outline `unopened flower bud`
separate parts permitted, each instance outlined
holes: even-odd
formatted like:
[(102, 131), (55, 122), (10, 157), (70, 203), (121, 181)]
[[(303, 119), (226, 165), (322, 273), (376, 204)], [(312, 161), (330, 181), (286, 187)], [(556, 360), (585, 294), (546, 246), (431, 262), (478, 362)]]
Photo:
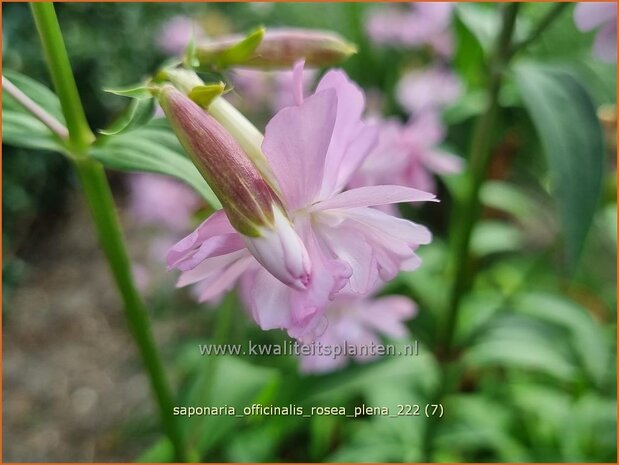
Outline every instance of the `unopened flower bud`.
[[(211, 68), (222, 69), (233, 67), (268, 69), (289, 69), (299, 60), (304, 59), (306, 67), (326, 67), (335, 65), (340, 63), (356, 52), (356, 47), (334, 32), (308, 29), (275, 29), (264, 32), (264, 37), (257, 45), (247, 40), (251, 35), (245, 38), (237, 36), (198, 43), (195, 50), (195, 56), (200, 68), (207, 69)], [(245, 42), (251, 43), (243, 53), (239, 53), (239, 45)]]
[(305, 289), (310, 281), (310, 263), (308, 254), (302, 241), (298, 236), (286, 215), (281, 200), (232, 136), (210, 115), (188, 97), (171, 85), (165, 85), (158, 91), (158, 100), (173, 130), (186, 151), (221, 203), (231, 224), (242, 236), (246, 242), (249, 250), (261, 264), (282, 282), (298, 289)]
[(260, 237), (246, 237), (245, 241), (248, 249), (257, 260), (279, 280), (292, 287), (302, 290), (309, 285), (311, 277), (311, 262), (305, 246), (297, 234), (289, 220), (277, 206), (273, 207), (274, 218), (274, 227), (260, 228)]

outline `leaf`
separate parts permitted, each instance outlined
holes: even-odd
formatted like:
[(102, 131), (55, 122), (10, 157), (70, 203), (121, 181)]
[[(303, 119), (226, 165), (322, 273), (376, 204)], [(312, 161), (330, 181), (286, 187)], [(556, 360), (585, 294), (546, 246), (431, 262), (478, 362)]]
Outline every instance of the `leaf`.
[[(243, 408), (252, 405), (260, 395), (264, 386), (279, 375), (274, 369), (252, 365), (245, 361), (234, 357), (221, 357), (215, 372), (215, 378), (212, 383), (208, 400), (208, 406), (231, 406), (237, 409), (237, 414), (243, 414)], [(249, 417), (239, 418), (232, 416), (225, 415), (221, 416), (204, 416), (192, 425), (198, 429), (191, 432), (197, 440), (196, 448), (202, 456), (222, 441), (228, 438), (230, 434), (248, 421)], [(204, 392), (197, 392), (198, 399), (186, 399), (187, 405), (203, 405), (202, 400), (204, 396)]]
[(225, 83), (219, 82), (220, 83), (201, 86), (197, 86), (193, 88), (188, 95), (189, 98), (200, 106), (206, 108), (210, 105), (213, 100), (223, 94), (225, 89)]
[(193, 188), (215, 209), (221, 209), (221, 204), (217, 198), (192, 162), (184, 154), (178, 145), (169, 139), (175, 137), (171, 132), (155, 125), (149, 125), (134, 131), (111, 138), (96, 146), (91, 151), (91, 155), (107, 167), (123, 171), (142, 171), (158, 173), (172, 176), (186, 183)]
[(456, 12), (458, 17), (467, 28), (475, 37), (483, 49), (485, 53), (489, 53), (493, 45), (496, 41), (495, 39), (498, 35), (501, 21), (500, 18), (500, 13), (497, 8), (489, 8), (485, 5), (474, 4), (470, 3), (458, 3), (456, 6)]
[(106, 92), (111, 93), (115, 95), (126, 97), (130, 97), (136, 99), (145, 99), (152, 98), (152, 95), (150, 91), (148, 86), (143, 84), (137, 84), (128, 86), (116, 88), (107, 88), (103, 90)]
[[(2, 137), (3, 143), (15, 146), (31, 149), (49, 150), (61, 152), (65, 150), (63, 143), (55, 134), (7, 93), (3, 89), (2, 110)], [(15, 71), (5, 70), (3, 75), (8, 79), (25, 94), (56, 119), (64, 125), (64, 119), (59, 100), (51, 90), (34, 80)]]
[(155, 102), (154, 98), (134, 98), (126, 109), (117, 120), (112, 123), (107, 129), (99, 130), (100, 133), (108, 136), (115, 135), (131, 131), (143, 126), (149, 122), (153, 116), (155, 106)]
[[(514, 421), (514, 413), (504, 401), (498, 402), (487, 395), (458, 393), (450, 396), (444, 400), (445, 410), (451, 412), (445, 424), (437, 430), (436, 447), (439, 451), (452, 451), (460, 454), (455, 457), (462, 458), (474, 456), (474, 452), (483, 452), (487, 461), (508, 462), (526, 462), (531, 460), (527, 446), (519, 442), (517, 438), (510, 429)], [(495, 454), (488, 457), (489, 450)], [(444, 461), (437, 457), (438, 461)]]
[(264, 27), (260, 27), (251, 32), (242, 40), (226, 50), (221, 57), (221, 62), (224, 66), (236, 64), (245, 62), (253, 53), (261, 43), (264, 37), (266, 30)]
[(573, 302), (556, 295), (539, 293), (530, 293), (517, 296), (512, 306), (518, 312), (555, 325), (565, 329), (571, 347), (575, 354), (577, 360), (592, 380), (599, 386), (605, 379), (609, 365), (610, 350), (602, 328), (592, 317), (586, 309)]
[(588, 231), (592, 222), (601, 190), (604, 156), (604, 145), (601, 128), (590, 97), (582, 85), (568, 73), (540, 65), (520, 64), (514, 70), (521, 95), (535, 125), (547, 158), (551, 176), (552, 190), (555, 195), (564, 232), (569, 267), (573, 270), (576, 265)]
[(6, 144), (29, 149), (49, 150), (60, 152), (64, 152), (65, 148), (60, 139), (56, 136), (42, 123), (37, 119), (28, 113), (9, 110), (3, 110), (2, 115), (2, 142)]
[(576, 373), (576, 369), (559, 337), (560, 333), (548, 326), (530, 319), (515, 315), (504, 315), (495, 319), (491, 327), (468, 348), (463, 358), (463, 362), (466, 366), (480, 368), (497, 367), (511, 369), (516, 368), (544, 373), (563, 381), (572, 381)]
[[(3, 70), (3, 75), (7, 78), (26, 95), (62, 123), (65, 124), (65, 120), (62, 111), (59, 99), (51, 90), (40, 83), (20, 73), (10, 70)], [(22, 106), (11, 97), (7, 93), (3, 92), (3, 103), (2, 101), (3, 112), (7, 110), (12, 110), (21, 112), (25, 112)]]
[(483, 256), (498, 253), (508, 252), (520, 249), (524, 242), (523, 234), (520, 230), (512, 225), (505, 222), (488, 220), (478, 223), (474, 229), (471, 244), (471, 248), (473, 253), (478, 256)]

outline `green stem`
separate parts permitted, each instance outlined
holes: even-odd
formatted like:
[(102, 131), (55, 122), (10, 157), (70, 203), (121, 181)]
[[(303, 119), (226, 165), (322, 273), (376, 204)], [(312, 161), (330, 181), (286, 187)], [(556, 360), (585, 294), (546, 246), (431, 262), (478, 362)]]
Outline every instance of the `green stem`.
[(570, 5), (570, 2), (566, 2), (562, 3), (558, 3), (552, 6), (532, 31), (527, 38), (518, 43), (514, 44), (510, 52), (510, 57), (522, 51), (537, 40), (549, 27)]
[(50, 114), (43, 108), (31, 99), (9, 80), (3, 74), (2, 79), (2, 89), (31, 114), (51, 130), (60, 140), (65, 141), (68, 139), (69, 135), (67, 128), (63, 124)]
[(463, 195), (457, 200), (455, 208), (459, 216), (452, 232), (451, 243), (453, 250), (453, 258), (454, 282), (440, 339), (443, 351), (448, 357), (451, 353), (458, 308), (469, 282), (470, 277), (469, 262), (470, 245), (472, 233), (480, 212), (479, 192), (486, 175), (491, 157), (491, 151), (494, 138), (494, 129), (499, 107), (499, 95), (503, 82), (504, 72), (509, 60), (511, 45), (519, 3), (506, 4), (503, 15), (501, 32), (498, 39), (497, 45), (489, 65), (490, 76), (487, 89), (488, 97), (487, 107), (478, 120), (472, 137), (469, 160)]
[(67, 124), (71, 144), (78, 153), (82, 153), (94, 140), (94, 136), (88, 125), (78, 92), (55, 11), (52, 3), (31, 3), (31, 8), (38, 32), (40, 36), (54, 86), (60, 100)]
[(87, 155), (88, 149), (94, 138), (85, 117), (53, 5), (49, 3), (34, 3), (31, 7), (44, 49), (50, 71), (67, 123), (73, 158), (95, 225), (100, 243), (108, 261), (116, 284), (123, 301), (125, 313), (130, 331), (138, 346), (159, 408), (163, 427), (174, 448), (177, 460), (185, 462), (187, 458), (180, 429), (173, 414), (173, 399), (153, 336), (147, 312), (134, 283), (130, 262), (124, 242), (111, 190), (102, 165)]
[[(441, 355), (446, 358), (441, 365), (441, 373), (439, 387), (432, 400), (432, 404), (441, 404), (448, 394), (457, 388), (459, 366), (452, 358), (452, 348), (459, 306), (470, 279), (469, 266), (469, 257), (470, 243), (473, 229), (479, 216), (480, 206), (479, 193), (489, 165), (493, 138), (493, 131), (499, 108), (499, 96), (503, 80), (503, 73), (508, 62), (513, 32), (519, 7), (518, 3), (511, 3), (504, 7), (501, 30), (494, 53), (490, 60), (489, 67), (490, 75), (487, 88), (488, 100), (487, 107), (478, 120), (472, 137), (469, 155), (469, 163), (466, 174), (464, 192), (455, 199), (454, 211), (459, 213), (452, 231), (451, 241), (453, 261), (452, 265), (455, 275), (447, 310), (439, 338)], [(428, 421), (424, 433), (424, 462), (433, 462), (434, 440), (439, 424), (437, 418), (431, 417)]]
[(122, 298), (129, 329), (138, 347), (150, 381), (151, 386), (160, 411), (160, 415), (164, 430), (168, 436), (175, 450), (177, 461), (187, 462), (181, 431), (173, 414), (173, 399), (153, 335), (147, 311), (135, 286), (131, 270), (131, 264), (125, 246), (111, 190), (102, 165), (94, 160), (86, 157), (75, 159), (75, 164), (96, 228), (101, 246), (106, 256), (119, 292)]

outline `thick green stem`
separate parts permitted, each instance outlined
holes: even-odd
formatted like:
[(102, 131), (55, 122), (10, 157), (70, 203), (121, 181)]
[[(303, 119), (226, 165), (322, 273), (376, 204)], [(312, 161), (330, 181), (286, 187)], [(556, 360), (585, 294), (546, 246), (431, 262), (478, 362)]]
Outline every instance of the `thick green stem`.
[(74, 161), (96, 228), (101, 246), (106, 256), (116, 284), (122, 298), (129, 329), (138, 347), (148, 375), (160, 412), (161, 420), (165, 431), (174, 447), (177, 460), (185, 462), (187, 459), (179, 426), (173, 414), (174, 403), (161, 360), (154, 340), (148, 315), (145, 307), (135, 286), (131, 270), (131, 264), (124, 245), (124, 241), (109, 184), (101, 164), (89, 158), (79, 158)]
[(49, 3), (36, 3), (31, 6), (43, 46), (51, 75), (66, 119), (69, 133), (70, 149), (96, 228), (99, 240), (112, 272), (115, 282), (123, 301), (125, 313), (130, 331), (140, 351), (160, 412), (163, 427), (173, 445), (177, 461), (187, 461), (181, 432), (173, 413), (173, 400), (163, 367), (152, 333), (150, 322), (144, 305), (136, 289), (131, 270), (131, 266), (124, 242), (111, 190), (102, 165), (88, 156), (88, 148), (95, 138), (87, 123), (53, 5)]
[(478, 120), (472, 137), (469, 160), (464, 189), (454, 208), (458, 213), (457, 222), (452, 231), (451, 241), (453, 262), (454, 282), (440, 338), (443, 352), (448, 356), (451, 352), (458, 308), (469, 281), (469, 255), (472, 232), (479, 216), (480, 208), (479, 192), (486, 175), (491, 157), (492, 144), (495, 138), (494, 129), (499, 107), (499, 95), (503, 81), (504, 72), (510, 56), (511, 44), (519, 4), (512, 3), (505, 6), (501, 31), (496, 48), (489, 64), (490, 77), (488, 83), (488, 105)]
[[(439, 385), (431, 400), (432, 404), (441, 404), (449, 393), (457, 389), (460, 368), (458, 363), (452, 359), (452, 348), (459, 306), (469, 281), (469, 254), (472, 232), (478, 218), (480, 209), (479, 192), (488, 168), (494, 136), (493, 131), (499, 108), (499, 95), (503, 80), (503, 74), (509, 58), (512, 38), (519, 6), (516, 2), (504, 6), (501, 31), (494, 52), (489, 63), (490, 75), (487, 88), (488, 102), (485, 110), (477, 121), (471, 142), (464, 189), (456, 199), (454, 210), (458, 215), (452, 215), (456, 221), (451, 232), (451, 242), (453, 262), (450, 264), (454, 273), (454, 281), (444, 320), (440, 327), (442, 331), (439, 335), (439, 354), (443, 357)], [(434, 440), (441, 420), (431, 416), (427, 422), (424, 433), (424, 462), (433, 462)]]
[(69, 61), (64, 42), (54, 8), (53, 3), (31, 3), (31, 7), (36, 26), (40, 36), (54, 86), (59, 97), (67, 124), (71, 144), (78, 153), (82, 153), (94, 141), (94, 136), (88, 125), (77, 89), (76, 84)]

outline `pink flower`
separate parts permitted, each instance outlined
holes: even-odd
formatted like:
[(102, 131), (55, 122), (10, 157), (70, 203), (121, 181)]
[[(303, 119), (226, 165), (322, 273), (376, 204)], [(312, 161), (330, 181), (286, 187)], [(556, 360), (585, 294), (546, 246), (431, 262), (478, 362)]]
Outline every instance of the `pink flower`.
[[(235, 69), (231, 75), (231, 79), (235, 90), (233, 104), (254, 113), (276, 112), (287, 106), (294, 105), (293, 92), (293, 71), (276, 71), (272, 72), (248, 69)], [(303, 91), (309, 91), (310, 87), (315, 81), (316, 70), (307, 70), (303, 75)]]
[(164, 175), (149, 173), (136, 173), (129, 176), (128, 208), (131, 215), (137, 220), (145, 224), (156, 225), (162, 225), (174, 232), (185, 232), (192, 215), (201, 204), (201, 200), (191, 188), (180, 182)]
[[(310, 280), (311, 264), (303, 243), (296, 233), (284, 210), (281, 199), (238, 143), (223, 126), (188, 97), (171, 85), (164, 85), (159, 90), (158, 99), (172, 129), (188, 154), (221, 203), (231, 226), (241, 234), (241, 238), (252, 255), (277, 278), (286, 284), (301, 290), (306, 289)], [(181, 265), (186, 269), (193, 263)]]
[(175, 16), (165, 23), (160, 32), (157, 42), (158, 46), (165, 52), (171, 55), (178, 55), (182, 54), (193, 37), (197, 39), (202, 36), (201, 29), (195, 26), (195, 22), (191, 18), (184, 16)]
[(395, 339), (402, 339), (408, 335), (408, 330), (404, 322), (415, 316), (416, 310), (415, 304), (406, 297), (394, 295), (372, 299), (349, 296), (339, 296), (325, 309), (325, 314), (329, 321), (327, 328), (321, 336), (315, 339), (311, 347), (312, 355), (302, 355), (300, 359), (300, 371), (307, 373), (323, 373), (333, 371), (343, 367), (352, 358), (359, 362), (367, 362), (375, 358), (377, 346), (381, 343), (380, 335)]
[(410, 71), (403, 76), (399, 82), (396, 89), (396, 93), (398, 100), (404, 109), (412, 113), (416, 113), (426, 111), (435, 111), (455, 102), (459, 97), (461, 93), (461, 83), (457, 76), (447, 69), (437, 67), (427, 69)]
[(592, 2), (590, 3), (578, 3), (575, 8), (574, 13), (574, 20), (579, 30), (587, 32), (595, 29), (599, 29), (595, 39), (593, 50), (595, 55), (604, 61), (609, 63), (616, 62), (616, 54), (617, 32), (616, 20), (617, 16), (617, 6), (616, 2), (601, 3), (602, 2)]
[(438, 116), (434, 113), (426, 112), (404, 124), (396, 120), (388, 120), (380, 123), (380, 134), (378, 146), (372, 151), (351, 181), (352, 186), (391, 184), (403, 185), (430, 192), (435, 192), (434, 174), (452, 174), (460, 172), (463, 167), (463, 159), (437, 148), (444, 138), (444, 128)]
[[(435, 200), (434, 195), (408, 187), (387, 185), (344, 190), (355, 171), (376, 145), (377, 129), (361, 120), (364, 104), (363, 92), (340, 70), (330, 71), (322, 79), (313, 95), (304, 100), (302, 92), (302, 65), (295, 67), (295, 106), (284, 108), (268, 123), (262, 148), (278, 181), (284, 205), (296, 232), (305, 245), (311, 264), (311, 276), (304, 290), (285, 285), (256, 260), (240, 236), (232, 227), (223, 211), (215, 213), (195, 231), (172, 248), (168, 255), (168, 266), (183, 270), (178, 286), (201, 283), (203, 301), (209, 300), (232, 287), (242, 275), (241, 288), (254, 318), (262, 329), (285, 328), (294, 338), (312, 338), (325, 328), (324, 306), (340, 291), (363, 295), (374, 289), (378, 282), (392, 279), (400, 270), (412, 270), (419, 266), (420, 260), (415, 253), (417, 246), (431, 242), (431, 234), (426, 228), (410, 221), (388, 215), (372, 207), (392, 203)], [(272, 254), (287, 254), (285, 248)]]
[(313, 29), (291, 28), (270, 28), (266, 30), (257, 30), (249, 35), (261, 39), (257, 46), (246, 53), (229, 53), (231, 48), (246, 38), (241, 35), (235, 35), (197, 42), (196, 47), (196, 58), (199, 62), (199, 66), (207, 70), (214, 68), (221, 70), (236, 67), (256, 68), (265, 70), (288, 69), (299, 60), (304, 59), (310, 67), (326, 67), (335, 65), (342, 62), (357, 52), (357, 48), (335, 32)]
[(449, 30), (453, 8), (453, 3), (447, 2), (415, 2), (407, 4), (407, 9), (392, 7), (385, 7), (373, 11), (369, 17), (366, 26), (369, 35), (374, 42), (381, 45), (391, 45), (413, 47), (418, 47), (429, 44), (439, 55), (448, 56), (453, 53), (453, 40)]

